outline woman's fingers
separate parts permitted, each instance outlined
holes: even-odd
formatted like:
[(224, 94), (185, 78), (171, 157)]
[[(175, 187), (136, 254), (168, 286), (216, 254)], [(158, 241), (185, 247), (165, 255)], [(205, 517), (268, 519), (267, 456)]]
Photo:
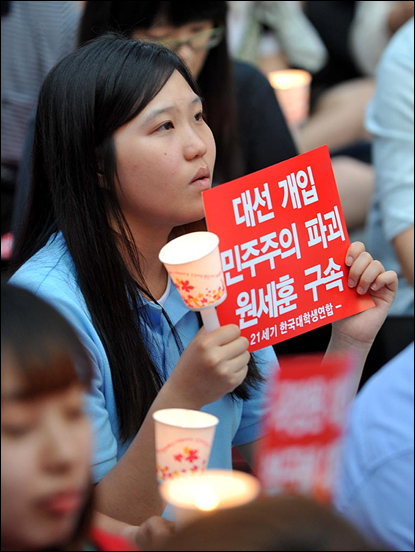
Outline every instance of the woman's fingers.
[(357, 285), (357, 292), (360, 294), (365, 294), (378, 278), (382, 274), (386, 271), (383, 266), (379, 261), (371, 261), (363, 273)]
[(231, 360), (246, 352), (249, 346), (249, 342), (247, 338), (241, 336), (233, 342), (223, 346), (222, 347), (223, 356), (224, 360)]
[(362, 251), (354, 261), (350, 269), (348, 277), (348, 284), (350, 288), (354, 288), (360, 284), (360, 280), (364, 273), (374, 261), (371, 255), (365, 251)]
[[(239, 338), (241, 334), (240, 328), (234, 324), (227, 324), (229, 325), (222, 326), (209, 334), (209, 340), (212, 346), (223, 346), (233, 342)], [(206, 333), (203, 328), (200, 333)]]
[(239, 356), (227, 362), (227, 368), (231, 376), (229, 379), (229, 392), (233, 391), (237, 387), (243, 383), (248, 372), (248, 363), (250, 359), (250, 355), (247, 351)]
[(373, 291), (380, 291), (383, 287), (387, 287), (391, 292), (396, 293), (398, 286), (398, 278), (396, 272), (390, 270), (382, 273), (377, 277), (375, 281), (370, 287)]
[(361, 253), (365, 252), (365, 245), (361, 242), (355, 242), (350, 245), (346, 255), (346, 259), (345, 262), (347, 266), (351, 267), (354, 262), (359, 256)]

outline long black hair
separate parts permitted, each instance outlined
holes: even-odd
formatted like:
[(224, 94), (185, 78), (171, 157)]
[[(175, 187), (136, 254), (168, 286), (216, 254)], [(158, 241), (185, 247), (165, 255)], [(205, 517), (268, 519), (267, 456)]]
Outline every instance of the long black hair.
[[(138, 115), (159, 92), (176, 69), (197, 94), (198, 89), (186, 67), (177, 55), (162, 46), (114, 36), (98, 38), (66, 57), (46, 77), (40, 93), (35, 125), (33, 182), (26, 221), (16, 243), (12, 266), (18, 268), (45, 245), (51, 236), (61, 231), (76, 268), (79, 287), (83, 295), (94, 325), (102, 341), (107, 354), (113, 381), (121, 439), (127, 440), (136, 434), (163, 383), (161, 376), (149, 354), (148, 339), (140, 319), (144, 295), (153, 300), (140, 268), (140, 255), (118, 201), (116, 190), (116, 160), (113, 136), (115, 131)], [(255, 363), (252, 363), (246, 381), (231, 395), (244, 399), (248, 397), (250, 388), (262, 380)], [(120, 250), (127, 253), (128, 263), (138, 276), (133, 279)], [(179, 348), (178, 336), (171, 327)], [(192, 225), (187, 225), (185, 232), (192, 230)]]
[[(215, 27), (223, 27), (226, 31), (227, 1), (185, 1), (181, 2), (165, 1), (87, 1), (81, 21), (79, 33), (79, 45), (110, 31), (118, 32), (130, 38), (136, 30), (148, 30), (160, 20), (174, 27), (179, 27), (190, 23), (202, 21), (212, 21)], [(238, 136), (237, 114), (231, 62), (225, 33), (224, 39), (208, 53), (205, 63), (197, 80), (204, 99), (209, 125), (214, 135), (217, 147), (214, 181), (218, 184), (241, 177), (246, 173)]]

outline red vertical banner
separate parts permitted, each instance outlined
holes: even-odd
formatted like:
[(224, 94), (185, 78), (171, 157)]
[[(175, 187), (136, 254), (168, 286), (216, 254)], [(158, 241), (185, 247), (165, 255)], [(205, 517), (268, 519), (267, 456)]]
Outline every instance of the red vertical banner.
[(217, 308), (220, 324), (236, 323), (250, 342), (250, 351), (254, 351), (299, 335), (321, 326), (363, 311), (375, 306), (369, 294), (362, 298), (347, 285), (348, 269), (345, 264), (346, 253), (350, 244), (328, 150), (326, 146), (204, 192), (203, 197), (208, 230), (219, 235), (221, 256), (228, 296), (225, 302)]
[(281, 365), (270, 384), (267, 399), (267, 414), (264, 420), (265, 437), (260, 443), (256, 453), (256, 471), (266, 494), (288, 493), (305, 494), (326, 502), (331, 500), (337, 472), (340, 451), (349, 404), (352, 398), (355, 375), (352, 358), (336, 356), (322, 358), (319, 354), (283, 358)]

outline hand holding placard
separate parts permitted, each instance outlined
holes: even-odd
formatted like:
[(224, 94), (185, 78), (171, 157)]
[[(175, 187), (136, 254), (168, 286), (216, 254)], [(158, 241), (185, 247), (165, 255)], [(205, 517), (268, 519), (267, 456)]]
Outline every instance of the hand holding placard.
[(374, 303), (369, 294), (360, 297), (348, 284), (348, 268), (344, 262), (350, 244), (335, 181), (328, 150), (326, 146), (204, 192), (203, 197), (208, 228), (219, 236), (221, 243), (221, 256), (228, 297), (226, 303), (217, 309), (221, 324), (237, 324), (250, 343), (251, 352), (302, 334), (311, 330), (372, 308)]

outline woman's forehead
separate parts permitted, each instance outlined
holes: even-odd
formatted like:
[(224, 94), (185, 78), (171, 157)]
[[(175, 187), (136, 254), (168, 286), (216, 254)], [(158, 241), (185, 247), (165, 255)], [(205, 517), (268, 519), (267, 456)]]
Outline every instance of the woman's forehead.
[(54, 365), (52, 370), (46, 365), (40, 366), (36, 364), (23, 367), (19, 365), (18, 361), (14, 355), (6, 352), (2, 352), (1, 383), (1, 396), (2, 404), (6, 401), (30, 401), (56, 393), (62, 395), (76, 389), (82, 392), (85, 390), (85, 385), (81, 382), (77, 376), (74, 366), (61, 362)]
[(25, 387), (22, 376), (19, 374), (15, 360), (11, 354), (2, 352), (1, 363), (1, 396), (2, 400), (10, 400), (20, 395)]
[(194, 92), (189, 84), (181, 74), (176, 70), (175, 70), (164, 86), (152, 100), (148, 104), (140, 114), (141, 117), (147, 118), (152, 112), (160, 110), (168, 111), (171, 108), (177, 108), (183, 105), (186, 106), (196, 103), (201, 102), (200, 97)]

